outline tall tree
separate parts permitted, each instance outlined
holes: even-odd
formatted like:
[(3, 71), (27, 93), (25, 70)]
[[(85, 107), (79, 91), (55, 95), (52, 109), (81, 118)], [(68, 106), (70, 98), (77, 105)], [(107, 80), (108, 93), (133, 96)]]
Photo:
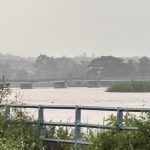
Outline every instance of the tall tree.
[(140, 78), (150, 78), (150, 59), (147, 57), (142, 57), (139, 61), (139, 68), (138, 73), (140, 76)]
[(58, 68), (57, 64), (53, 58), (54, 57), (49, 57), (45, 55), (41, 55), (37, 57), (35, 64), (36, 70), (36, 74), (37, 72), (38, 77), (43, 78), (52, 78), (56, 77), (57, 72)]
[(129, 70), (131, 70), (129, 65), (124, 61), (124, 59), (111, 56), (103, 56), (99, 58), (97, 58), (91, 61), (90, 66), (90, 72), (92, 76), (94, 74), (96, 77), (99, 73), (99, 76), (101, 76), (101, 78), (106, 79), (120, 79), (129, 77)]

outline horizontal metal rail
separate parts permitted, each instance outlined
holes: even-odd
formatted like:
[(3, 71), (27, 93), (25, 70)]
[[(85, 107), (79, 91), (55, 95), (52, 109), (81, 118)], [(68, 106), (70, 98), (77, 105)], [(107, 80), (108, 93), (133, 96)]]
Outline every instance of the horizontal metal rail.
[(92, 106), (72, 105), (34, 105), (18, 104), (0, 104), (0, 107), (4, 107), (17, 108), (37, 108), (41, 107), (39, 108), (50, 109), (75, 109), (77, 107), (82, 110), (93, 110), (108, 111), (117, 111), (118, 108), (123, 111), (126, 112), (124, 111), (135, 112), (150, 112), (150, 108), (138, 108), (122, 107), (106, 107)]
[[(27, 105), (23, 104), (19, 105), (15, 105), (1, 104), (0, 107), (5, 109), (5, 115), (7, 119), (10, 123), (11, 123), (15, 122), (11, 120), (10, 117), (11, 113), (10, 109), (12, 108), (27, 109), (37, 109), (38, 111), (38, 120), (36, 121), (29, 121), (29, 120), (21, 122), (17, 121), (14, 121), (18, 123), (34, 124), (38, 124), (39, 126), (39, 135), (43, 141), (51, 142), (55, 142), (66, 143), (75, 144), (75, 149), (78, 150), (80, 149), (80, 145), (87, 144), (91, 144), (91, 142), (81, 140), (81, 128), (86, 128), (112, 129), (125, 130), (139, 130), (135, 127), (124, 127), (123, 124), (123, 112), (150, 112), (150, 108), (134, 108), (114, 107), (105, 107), (89, 106), (61, 105)], [(82, 123), (81, 120), (82, 120), (81, 115), (82, 110), (86, 110), (107, 111), (116, 112), (117, 121), (117, 125), (115, 126), (111, 126), (96, 124)], [(71, 110), (75, 110), (75, 119), (73, 123), (67, 122), (54, 122), (50, 121), (48, 122), (44, 121), (44, 110), (48, 110), (46, 109), (58, 109)], [(58, 139), (46, 138), (44, 134), (44, 126), (57, 126), (74, 127), (75, 129), (75, 136), (73, 140), (72, 139), (68, 140), (64, 139)]]

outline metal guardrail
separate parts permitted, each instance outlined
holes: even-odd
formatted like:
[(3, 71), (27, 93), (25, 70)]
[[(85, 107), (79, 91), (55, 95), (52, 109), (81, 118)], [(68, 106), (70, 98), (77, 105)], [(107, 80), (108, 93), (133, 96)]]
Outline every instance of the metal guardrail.
[[(123, 127), (123, 112), (150, 112), (150, 108), (132, 108), (114, 107), (106, 107), (88, 106), (83, 106), (59, 105), (6, 105), (2, 104), (4, 105), (0, 105), (1, 108), (5, 108), (5, 116), (8, 120), (9, 119), (11, 111), (9, 110), (12, 108), (28, 108), (37, 109), (38, 111), (38, 115), (39, 131), (39, 135), (43, 141), (52, 142), (57, 142), (75, 144), (75, 149), (78, 150), (80, 149), (80, 145), (85, 144), (91, 144), (91, 142), (82, 141), (81, 138), (81, 129), (82, 127), (89, 128), (111, 129), (126, 130), (133, 130), (133, 129), (137, 130), (137, 128), (133, 127)], [(116, 112), (117, 120), (117, 126), (113, 127), (114, 126), (110, 126), (95, 124), (82, 123), (81, 120), (81, 114), (82, 110), (86, 110), (107, 111)], [(65, 126), (74, 127), (75, 129), (75, 135), (74, 140), (57, 139), (45, 138), (43, 127), (44, 125), (57, 126)], [(44, 110), (46, 110), (47, 109), (60, 109), (75, 110), (75, 120), (73, 123), (63, 122), (45, 122), (44, 119)], [(28, 121), (26, 123), (31, 124), (35, 124), (38, 122), (32, 121)]]

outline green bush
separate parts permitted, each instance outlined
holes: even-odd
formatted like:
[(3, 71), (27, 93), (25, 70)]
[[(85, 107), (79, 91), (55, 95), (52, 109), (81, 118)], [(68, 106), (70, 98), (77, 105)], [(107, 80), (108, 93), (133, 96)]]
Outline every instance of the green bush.
[[(13, 112), (13, 116), (11, 116), (11, 123), (10, 120), (6, 120), (4, 114), (2, 110), (0, 113), (0, 150), (37, 150), (40, 148), (41, 142), (38, 136), (37, 129), (38, 126), (36, 125), (32, 125), (24, 124), (24, 120), (30, 120), (32, 119), (23, 113), (24, 112), (19, 111), (15, 111)], [(20, 123), (17, 123), (18, 122)]]
[[(35, 121), (36, 123), (36, 120), (34, 120), (26, 114), (26, 112), (21, 110), (21, 109), (16, 108), (12, 110), (10, 118), (8, 119), (5, 118), (5, 113), (1, 108), (0, 113), (0, 150), (38, 150), (42, 148), (44, 149), (42, 150), (74, 150), (74, 145), (72, 144), (67, 144), (44, 142), (44, 143), (40, 140), (39, 133), (39, 125), (38, 120), (36, 124), (28, 124), (24, 122), (27, 121)], [(46, 137), (46, 138), (67, 139), (73, 139), (74, 137), (74, 130), (70, 128), (66, 127), (59, 127), (49, 126), (45, 126), (44, 130)]]
[[(110, 130), (100, 130), (98, 133), (91, 137), (91, 139), (93, 142), (93, 144), (86, 147), (86, 150), (127, 150), (149, 150), (150, 148), (150, 115), (148, 114), (142, 114), (141, 117), (137, 118), (133, 116), (132, 116), (127, 113), (124, 119), (124, 127), (127, 126), (134, 126), (138, 128), (138, 130), (130, 131), (123, 130), (119, 132), (117, 132), (119, 131), (114, 129)], [(111, 115), (112, 116), (108, 118), (108, 124), (113, 126), (116, 125), (115, 117)], [(85, 150), (84, 148), (83, 150)]]
[(120, 82), (113, 85), (107, 89), (107, 92), (150, 92), (150, 81), (123, 81), (125, 82)]
[[(74, 134), (74, 130), (71, 128), (67, 127), (63, 127), (59, 126), (61, 127), (51, 126), (46, 126), (46, 138), (61, 139), (69, 140), (73, 139), (75, 135)], [(74, 145), (72, 144), (60, 143), (56, 142), (58, 143), (54, 142), (56, 143), (45, 142), (44, 144), (45, 146), (45, 150), (56, 150), (54, 149), (61, 150), (74, 150)]]

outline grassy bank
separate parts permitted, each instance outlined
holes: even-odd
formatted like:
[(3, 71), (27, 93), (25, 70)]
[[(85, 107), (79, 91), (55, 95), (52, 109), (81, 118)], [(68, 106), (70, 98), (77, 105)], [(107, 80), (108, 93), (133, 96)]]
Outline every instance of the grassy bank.
[(107, 92), (150, 92), (150, 81), (123, 81), (125, 82), (120, 82), (113, 85), (107, 89)]

